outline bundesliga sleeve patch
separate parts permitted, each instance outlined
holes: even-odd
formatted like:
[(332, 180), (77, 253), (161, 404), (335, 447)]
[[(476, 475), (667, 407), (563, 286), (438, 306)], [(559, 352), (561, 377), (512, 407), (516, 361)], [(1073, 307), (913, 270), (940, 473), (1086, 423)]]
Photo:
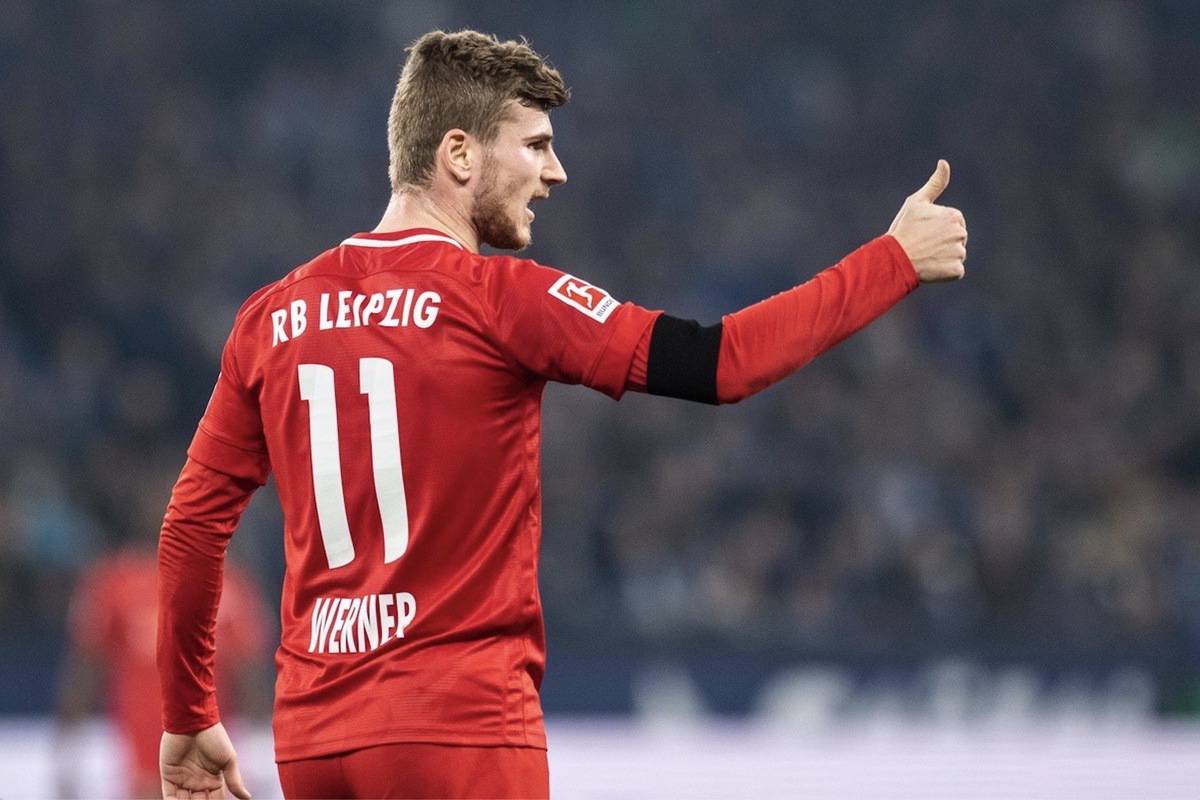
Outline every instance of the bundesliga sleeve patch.
[(601, 323), (605, 322), (612, 312), (618, 305), (617, 301), (605, 291), (571, 275), (564, 274), (548, 290), (550, 295)]

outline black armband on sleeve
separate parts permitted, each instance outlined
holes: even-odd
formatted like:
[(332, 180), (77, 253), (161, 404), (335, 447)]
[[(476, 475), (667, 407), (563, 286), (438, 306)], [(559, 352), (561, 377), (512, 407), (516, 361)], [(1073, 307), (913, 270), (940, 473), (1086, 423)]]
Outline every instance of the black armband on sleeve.
[(716, 381), (718, 360), (722, 333), (722, 323), (704, 327), (694, 320), (685, 320), (662, 313), (655, 323), (650, 341), (647, 365), (647, 393), (713, 404), (718, 404)]

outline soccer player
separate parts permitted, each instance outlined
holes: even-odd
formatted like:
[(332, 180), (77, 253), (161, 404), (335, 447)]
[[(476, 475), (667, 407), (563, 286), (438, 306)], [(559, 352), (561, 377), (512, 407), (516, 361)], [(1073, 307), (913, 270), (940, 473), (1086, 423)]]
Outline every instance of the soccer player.
[(960, 212), (933, 204), (950, 179), (946, 161), (903, 205), (888, 231), (805, 283), (706, 326), (617, 300), (585, 280), (528, 260), (478, 254), (481, 244), (517, 251), (529, 244), (534, 213), (528, 206), (567, 180), (553, 145), (549, 115), (569, 97), (560, 75), (527, 45), (468, 31), (434, 31), (411, 46), (388, 118), (392, 199), (375, 230), (351, 236), (250, 297), (236, 316), (215, 389), (169, 503), (161, 534), (159, 664), (164, 702), (161, 766), (164, 797), (229, 790), (247, 798), (231, 743), (219, 720), (210, 668), (223, 550), (252, 492), (273, 472), (284, 512), (286, 561), (274, 720), (276, 755), (282, 787), (289, 797), (535, 797), (549, 794), (546, 743), (538, 694), (546, 652), (536, 574), (540, 540), (539, 413), (545, 382), (581, 383), (618, 399), (628, 389), (710, 403), (733, 403), (783, 378), (859, 329), (923, 283), (961, 278), (967, 234)]
[[(124, 783), (106, 788), (113, 796), (156, 797), (160, 791), (158, 755), (161, 737), (161, 702), (156, 667), (157, 557), (145, 534), (141, 538), (95, 560), (80, 576), (70, 602), (69, 643), (58, 706), (59, 745), (70, 744), (83, 717), (93, 711), (101, 697), (126, 760), (121, 775)], [(268, 652), (263, 640), (272, 623), (255, 582), (242, 569), (228, 563), (224, 583), (224, 599), (215, 625), (222, 647), (214, 669), (221, 677), (221, 701), (233, 709), (255, 703), (250, 691), (261, 691), (260, 680)], [(57, 765), (59, 797), (78, 797), (80, 789), (78, 753), (66, 746)]]

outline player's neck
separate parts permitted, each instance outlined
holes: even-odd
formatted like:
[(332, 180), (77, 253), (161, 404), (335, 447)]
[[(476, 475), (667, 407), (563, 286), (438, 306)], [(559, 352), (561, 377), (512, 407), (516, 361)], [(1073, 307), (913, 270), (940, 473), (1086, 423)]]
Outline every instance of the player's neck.
[(479, 240), (476, 232), (464, 213), (457, 213), (459, 209), (447, 208), (434, 197), (426, 193), (392, 193), (387, 209), (372, 233), (385, 233), (417, 228), (430, 228), (446, 233), (472, 252), (479, 252)]

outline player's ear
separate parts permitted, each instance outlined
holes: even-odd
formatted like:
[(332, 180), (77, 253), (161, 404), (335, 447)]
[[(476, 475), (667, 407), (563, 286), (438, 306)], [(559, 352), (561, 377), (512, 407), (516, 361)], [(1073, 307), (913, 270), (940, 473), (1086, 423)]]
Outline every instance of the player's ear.
[(469, 181), (477, 159), (475, 153), (474, 140), (470, 135), (461, 129), (455, 128), (446, 132), (438, 148), (438, 159), (459, 184), (464, 184)]

